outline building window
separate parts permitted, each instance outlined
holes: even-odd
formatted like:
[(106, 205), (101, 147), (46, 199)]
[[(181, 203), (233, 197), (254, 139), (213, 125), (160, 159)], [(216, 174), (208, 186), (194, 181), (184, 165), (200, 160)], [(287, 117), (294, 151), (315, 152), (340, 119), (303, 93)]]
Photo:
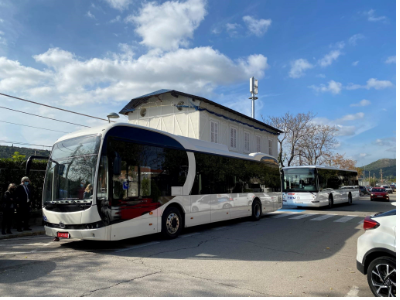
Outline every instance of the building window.
[(250, 151), (249, 143), (250, 135), (248, 132), (245, 132), (244, 135), (244, 147), (245, 151)]
[(256, 152), (261, 152), (261, 139), (258, 135), (256, 138)]
[(231, 148), (235, 148), (237, 147), (236, 144), (237, 134), (237, 130), (235, 128), (231, 128), (231, 140), (230, 144)]
[(269, 139), (268, 142), (268, 154), (271, 155), (272, 155), (272, 140)]
[(213, 121), (211, 121), (211, 142), (216, 143), (218, 143), (218, 123)]

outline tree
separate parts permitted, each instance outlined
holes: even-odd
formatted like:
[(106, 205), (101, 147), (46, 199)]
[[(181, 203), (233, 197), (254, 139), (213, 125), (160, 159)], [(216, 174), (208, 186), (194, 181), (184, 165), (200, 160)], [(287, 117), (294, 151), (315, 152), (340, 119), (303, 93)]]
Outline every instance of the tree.
[(302, 137), (298, 144), (299, 156), (305, 159), (308, 165), (316, 165), (325, 163), (331, 155), (331, 151), (335, 146), (337, 142), (335, 135), (338, 130), (335, 126), (316, 124), (312, 124), (309, 129), (308, 134)]
[(12, 160), (15, 161), (21, 161), (25, 159), (26, 155), (22, 155), (18, 153), (20, 152), (14, 152), (14, 154), (12, 156)]
[[(311, 112), (305, 113), (298, 113), (296, 116), (288, 112), (286, 114), (280, 117), (269, 116), (268, 118), (262, 117), (263, 121), (267, 124), (283, 131), (278, 138), (279, 147), (278, 160), (281, 166), (284, 167), (284, 163), (286, 160), (289, 167), (294, 161), (295, 157), (298, 153), (298, 148), (300, 141), (310, 134), (313, 127), (312, 120), (315, 116), (315, 114)], [(287, 152), (283, 152), (285, 148)]]

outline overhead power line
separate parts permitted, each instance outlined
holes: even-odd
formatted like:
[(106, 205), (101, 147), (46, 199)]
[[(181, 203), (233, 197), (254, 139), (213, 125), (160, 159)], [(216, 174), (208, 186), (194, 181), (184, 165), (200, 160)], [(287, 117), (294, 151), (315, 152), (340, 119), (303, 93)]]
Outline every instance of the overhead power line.
[(109, 122), (109, 120), (85, 114), (80, 113), (73, 111), (60, 108), (37, 102), (17, 97), (2, 93), (0, 93), (0, 95), (11, 98), (31, 103), (38, 105), (39, 105), (62, 111), (71, 113), (87, 117), (105, 121)]
[(23, 126), (33, 128), (45, 130), (50, 131), (59, 132), (66, 133), (70, 133), (68, 132), (62, 131), (50, 129), (39, 127), (32, 126), (24, 124), (21, 124), (9, 122), (0, 120), (0, 122), (6, 123), (14, 125)]
[(39, 115), (34, 114), (25, 112), (23, 111), (16, 110), (9, 108), (1, 106), (0, 107), (2, 109), (4, 109), (17, 112), (23, 113), (28, 115), (32, 115), (34, 116), (43, 118), (48, 119), (59, 122), (67, 123), (69, 124), (76, 125), (89, 128), (91, 127), (84, 125), (70, 122), (56, 119)]
[(0, 143), (6, 143), (20, 145), (24, 145), (39, 146), (52, 148), (52, 146), (44, 145), (32, 144), (23, 142), (19, 142), (11, 141), (0, 140)]

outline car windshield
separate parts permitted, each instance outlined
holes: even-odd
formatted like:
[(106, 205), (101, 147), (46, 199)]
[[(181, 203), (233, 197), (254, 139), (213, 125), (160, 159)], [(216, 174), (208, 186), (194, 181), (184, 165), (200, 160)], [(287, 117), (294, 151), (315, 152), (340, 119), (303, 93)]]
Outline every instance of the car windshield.
[(317, 192), (316, 182), (315, 177), (315, 169), (309, 168), (298, 168), (296, 169), (288, 169), (284, 170), (283, 192)]
[(47, 167), (43, 199), (44, 202), (66, 200), (85, 200), (90, 201), (93, 196), (93, 185), (98, 154), (100, 141), (100, 136), (95, 136), (84, 136), (60, 142), (54, 145), (50, 160)]
[(372, 192), (385, 192), (385, 189), (383, 188), (374, 188), (373, 187)]

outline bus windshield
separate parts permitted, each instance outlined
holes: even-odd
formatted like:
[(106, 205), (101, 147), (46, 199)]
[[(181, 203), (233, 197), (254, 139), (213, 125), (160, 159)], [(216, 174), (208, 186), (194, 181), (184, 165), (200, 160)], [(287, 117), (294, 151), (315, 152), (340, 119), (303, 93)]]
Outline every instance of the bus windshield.
[(283, 192), (317, 192), (315, 169), (309, 168), (297, 168), (295, 169), (288, 169), (284, 170)]
[(96, 166), (100, 142), (100, 136), (92, 135), (65, 140), (55, 144), (47, 167), (43, 198), (44, 203), (49, 202), (68, 200), (83, 200), (90, 201), (93, 197), (93, 186)]

